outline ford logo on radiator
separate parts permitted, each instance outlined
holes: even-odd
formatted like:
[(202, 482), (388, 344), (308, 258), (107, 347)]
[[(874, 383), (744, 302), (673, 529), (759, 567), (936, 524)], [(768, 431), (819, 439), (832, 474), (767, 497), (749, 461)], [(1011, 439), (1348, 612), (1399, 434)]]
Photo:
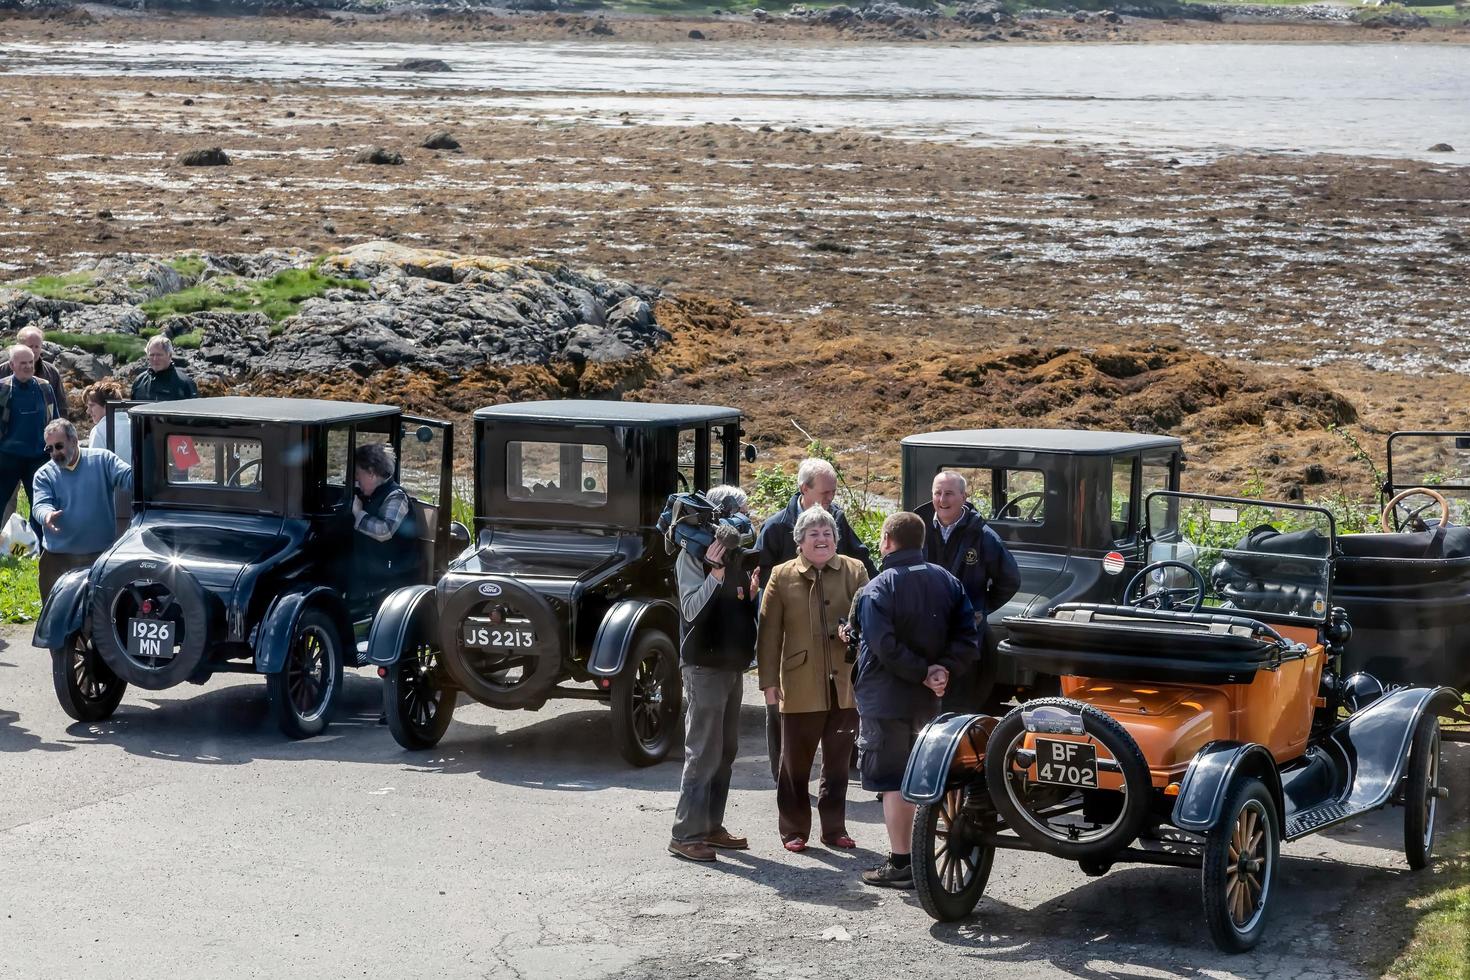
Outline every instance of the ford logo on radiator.
[(489, 597), (493, 597), (501, 595), (502, 589), (500, 585), (493, 583), (483, 583), (478, 586), (478, 590), (481, 595)]

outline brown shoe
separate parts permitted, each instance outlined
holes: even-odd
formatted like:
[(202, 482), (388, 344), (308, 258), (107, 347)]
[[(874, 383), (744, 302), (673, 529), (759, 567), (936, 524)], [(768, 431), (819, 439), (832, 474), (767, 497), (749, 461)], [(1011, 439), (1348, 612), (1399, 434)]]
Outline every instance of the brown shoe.
[(743, 850), (748, 849), (748, 840), (743, 837), (737, 837), (729, 833), (725, 828), (721, 827), (706, 836), (705, 842), (713, 847), (736, 850)]
[(671, 854), (689, 860), (699, 862), (713, 862), (717, 860), (716, 852), (709, 844), (699, 841), (682, 842), (671, 839), (668, 849)]

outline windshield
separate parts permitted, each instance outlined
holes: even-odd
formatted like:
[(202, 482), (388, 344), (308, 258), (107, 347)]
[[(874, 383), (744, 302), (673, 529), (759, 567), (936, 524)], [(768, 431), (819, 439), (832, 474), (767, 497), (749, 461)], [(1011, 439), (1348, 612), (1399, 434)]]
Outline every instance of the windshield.
[[(1401, 432), (1392, 434), (1388, 442), (1388, 481), (1391, 492), (1418, 487), (1432, 488), (1450, 497), (1451, 523), (1470, 524), (1470, 433), (1440, 432)], [(1438, 516), (1437, 509), (1432, 516)]]
[(1198, 587), (1190, 568), (1197, 570), (1205, 585), (1203, 607), (1234, 611), (1260, 618), (1323, 622), (1330, 607), (1335, 528), (1331, 515), (1321, 508), (1265, 501), (1159, 492), (1148, 496), (1146, 506), (1150, 543), (1149, 562), (1172, 561), (1188, 567), (1173, 566), (1151, 572), (1148, 580), (1130, 591), (1125, 602), (1167, 589), (1174, 599), (1194, 600), (1183, 592)]

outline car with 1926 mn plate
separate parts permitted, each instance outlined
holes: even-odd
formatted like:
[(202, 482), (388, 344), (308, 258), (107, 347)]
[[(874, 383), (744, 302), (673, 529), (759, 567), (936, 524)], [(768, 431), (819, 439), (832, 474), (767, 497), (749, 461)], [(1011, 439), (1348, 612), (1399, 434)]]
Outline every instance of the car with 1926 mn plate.
[(935, 919), (955, 920), (970, 914), (984, 890), (997, 847), (1036, 851), (1075, 861), (1088, 875), (1103, 875), (1117, 862), (1149, 863), (1198, 869), (1208, 930), (1220, 949), (1240, 953), (1260, 941), (1276, 891), (1279, 846), (1392, 804), (1404, 808), (1404, 850), (1411, 869), (1423, 868), (1430, 859), (1444, 786), (1440, 778), (1440, 717), (1466, 720), (1458, 691), (1436, 686), (1389, 688), (1362, 672), (1343, 677), (1342, 662), (1352, 631), (1345, 612), (1332, 604), (1334, 563), (1340, 553), (1332, 514), (1306, 505), (1158, 492), (1146, 497), (1145, 542), (1150, 560), (1124, 587), (1122, 603), (1063, 601), (1032, 617), (1007, 617), (1003, 652), (1033, 672), (1061, 677), (1061, 696), (1029, 700), (1004, 716), (944, 715), (925, 728), (910, 758), (902, 792), (919, 807), (913, 833), (914, 879), (920, 902)]
[(739, 461), (754, 459), (754, 447), (741, 447), (741, 412), (718, 406), (563, 400), (499, 405), (475, 411), (475, 538), (435, 586), (404, 587), (389, 596), (369, 635), (369, 655), (384, 680), (385, 709), (392, 734), (407, 749), (437, 745), (449, 726), (459, 692), (494, 708), (536, 710), (554, 697), (609, 702), (615, 743), (626, 761), (643, 767), (664, 760), (680, 735), (679, 617), (674, 562), (656, 522), (670, 495), (739, 481)]
[(44, 603), (32, 642), (52, 652), (54, 688), (64, 710), (78, 721), (93, 722), (112, 716), (130, 685), (153, 691), (206, 681), (217, 673), (264, 673), (273, 715), (284, 734), (297, 739), (319, 734), (328, 726), (341, 691), (344, 666), (365, 666), (365, 644), (358, 643), (388, 589), (358, 569), (362, 545), (353, 525), (354, 451), (367, 442), (387, 443), (396, 451), (398, 480), (410, 496), (421, 557), (417, 579), (431, 582), (442, 569), (450, 544), (449, 511), (453, 428), (449, 423), (408, 417), (392, 406), (304, 399), (224, 397), (144, 404), (129, 410), (135, 466), (133, 517), (123, 535), (91, 566), (63, 574)]

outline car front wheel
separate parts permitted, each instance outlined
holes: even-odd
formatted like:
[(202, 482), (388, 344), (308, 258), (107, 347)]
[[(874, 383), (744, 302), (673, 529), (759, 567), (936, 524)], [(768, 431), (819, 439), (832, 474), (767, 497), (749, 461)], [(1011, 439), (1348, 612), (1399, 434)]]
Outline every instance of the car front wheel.
[(1206, 838), (1202, 864), (1202, 893), (1207, 922), (1216, 946), (1226, 953), (1240, 953), (1252, 949), (1262, 937), (1278, 858), (1280, 841), (1274, 802), (1264, 784), (1258, 778), (1238, 778), (1232, 787), (1219, 824)]
[(103, 720), (111, 716), (122, 700), (127, 684), (112, 671), (102, 659), (89, 638), (78, 635), (72, 637), (64, 648), (52, 650), (53, 682), (58, 701), (66, 714), (77, 721), (92, 722)]
[(623, 669), (613, 680), (611, 691), (612, 725), (619, 751), (630, 764), (642, 767), (654, 765), (666, 758), (675, 742), (679, 728), (681, 695), (678, 654), (671, 640), (663, 633), (649, 631), (639, 635)]
[(342, 684), (343, 667), (342, 646), (335, 622), (321, 609), (308, 609), (302, 613), (293, 634), (282, 670), (267, 676), (272, 711), (282, 732), (292, 739), (308, 738), (323, 733), (331, 719)]
[(440, 661), (440, 652), (437, 646), (428, 640), (421, 638), (408, 644), (394, 664), (387, 668), (383, 690), (385, 712), (389, 728), (395, 739), (403, 748), (414, 750), (428, 749), (437, 744), (448, 728), (456, 706), (457, 692), (448, 682), (448, 678)]
[(1440, 731), (1438, 717), (1428, 712), (1419, 721), (1411, 744), (1405, 792), (1405, 852), (1409, 868), (1419, 870), (1427, 866), (1432, 858), (1436, 832), (1437, 806), (1441, 791), (1439, 787)]

